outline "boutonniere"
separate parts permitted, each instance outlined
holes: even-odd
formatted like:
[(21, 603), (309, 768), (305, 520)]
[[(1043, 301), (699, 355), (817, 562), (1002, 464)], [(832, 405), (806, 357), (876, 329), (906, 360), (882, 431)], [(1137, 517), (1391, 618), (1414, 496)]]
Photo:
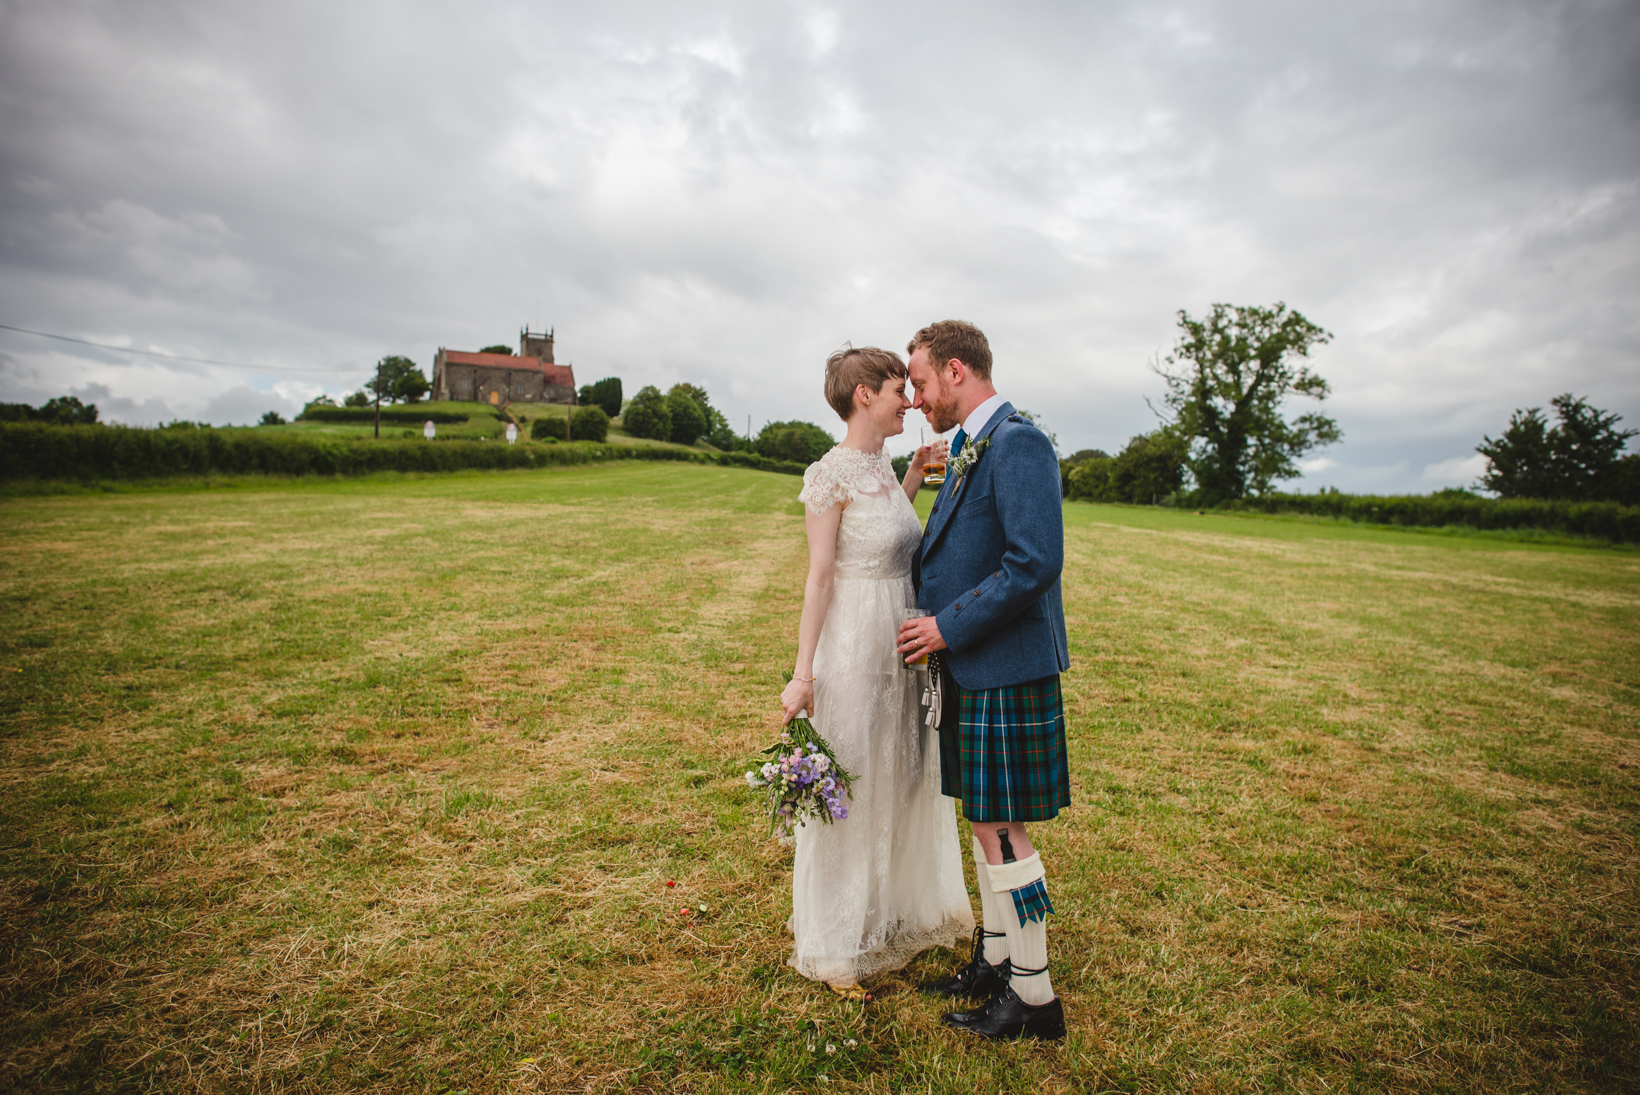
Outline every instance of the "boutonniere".
[(952, 459), (948, 467), (948, 476), (955, 476), (958, 485), (977, 461), (990, 443), (991, 437), (987, 435), (966, 445), (958, 456)]

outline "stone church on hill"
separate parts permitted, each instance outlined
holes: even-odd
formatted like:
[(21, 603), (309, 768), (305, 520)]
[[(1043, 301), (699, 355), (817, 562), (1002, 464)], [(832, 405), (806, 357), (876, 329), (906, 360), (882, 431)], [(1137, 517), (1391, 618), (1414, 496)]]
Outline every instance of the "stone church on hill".
[(434, 360), (431, 399), (482, 402), (498, 405), (514, 402), (570, 403), (574, 401), (576, 388), (572, 365), (559, 365), (554, 362), (554, 332), (532, 333), (526, 328), (520, 332), (520, 349), (517, 355), (458, 351), (439, 348)]

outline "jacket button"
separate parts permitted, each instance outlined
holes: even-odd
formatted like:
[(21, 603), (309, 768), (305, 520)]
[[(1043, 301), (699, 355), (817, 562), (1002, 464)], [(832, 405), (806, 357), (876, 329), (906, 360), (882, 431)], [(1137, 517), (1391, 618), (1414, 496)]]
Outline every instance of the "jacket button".
[(973, 595), (975, 596), (979, 596), (981, 592), (977, 589), (973, 591)]
[(998, 570), (1000, 571), (995, 572), (994, 577), (1002, 577), (1002, 571)]
[(956, 610), (960, 610), (963, 606), (959, 601), (954, 606)]

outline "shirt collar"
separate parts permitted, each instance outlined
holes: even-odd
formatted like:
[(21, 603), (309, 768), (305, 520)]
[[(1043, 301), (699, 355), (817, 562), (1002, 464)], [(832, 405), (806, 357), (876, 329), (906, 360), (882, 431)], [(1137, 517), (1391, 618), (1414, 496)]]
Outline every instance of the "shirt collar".
[(994, 394), (972, 411), (962, 424), (962, 428), (970, 439), (976, 437), (995, 413), (1006, 401), (1000, 394)]

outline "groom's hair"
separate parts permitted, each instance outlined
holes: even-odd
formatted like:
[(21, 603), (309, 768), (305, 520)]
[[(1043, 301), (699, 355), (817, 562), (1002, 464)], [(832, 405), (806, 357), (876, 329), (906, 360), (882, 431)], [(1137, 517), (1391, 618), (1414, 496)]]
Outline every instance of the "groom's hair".
[(878, 392), (889, 378), (904, 378), (908, 376), (907, 366), (895, 352), (873, 347), (855, 348), (846, 344), (843, 348), (832, 354), (826, 361), (825, 394), (827, 401), (843, 420), (847, 421), (854, 412), (853, 396), (857, 386), (863, 384), (873, 393)]
[(986, 382), (990, 381), (992, 357), (987, 338), (974, 324), (959, 320), (946, 320), (931, 324), (918, 331), (908, 344), (907, 354), (914, 354), (919, 347), (927, 346), (929, 359), (938, 367), (953, 358), (962, 361), (974, 375)]

